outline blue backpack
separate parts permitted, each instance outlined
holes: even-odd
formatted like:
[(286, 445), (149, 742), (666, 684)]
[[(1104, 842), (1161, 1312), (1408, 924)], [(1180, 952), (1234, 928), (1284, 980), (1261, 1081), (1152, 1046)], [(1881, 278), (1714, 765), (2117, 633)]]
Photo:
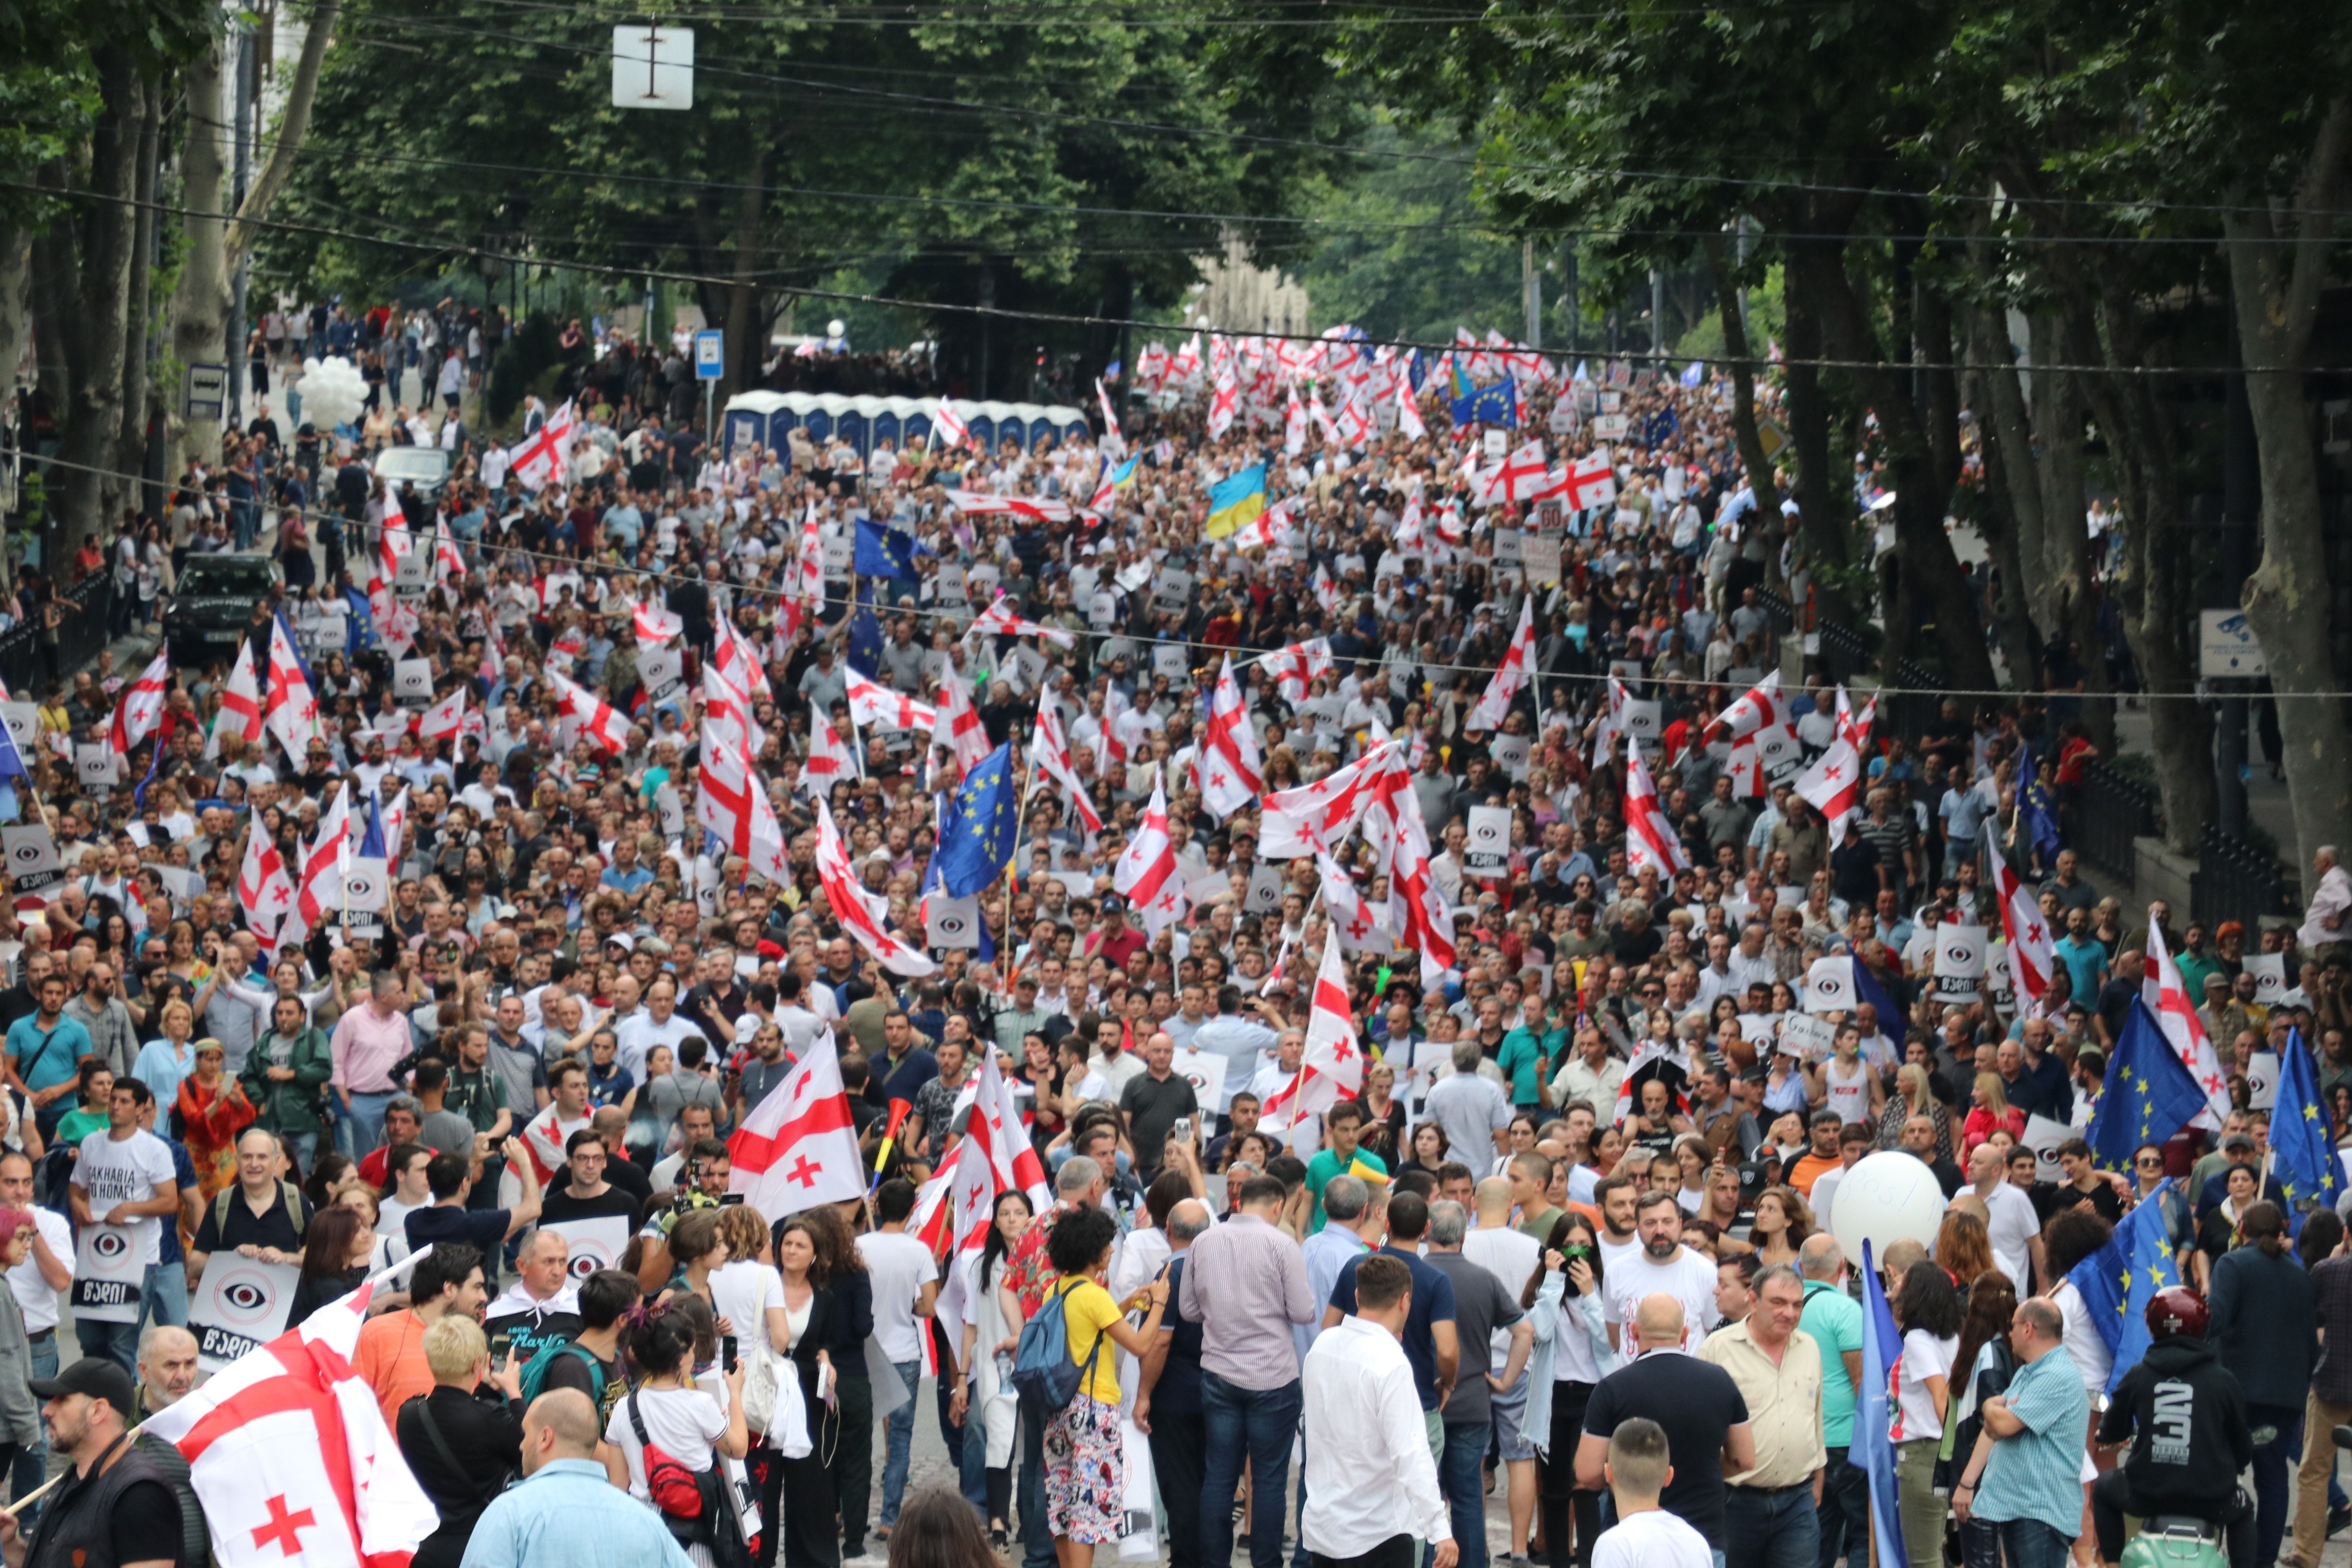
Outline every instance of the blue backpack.
[(1066, 1297), (1078, 1287), (1075, 1282), (1066, 1289), (1049, 1298), (1024, 1326), (1017, 1342), (1012, 1382), (1024, 1411), (1038, 1418), (1055, 1415), (1066, 1408), (1091, 1373), (1104, 1337), (1099, 1333), (1084, 1366), (1075, 1363), (1070, 1349), (1066, 1311)]

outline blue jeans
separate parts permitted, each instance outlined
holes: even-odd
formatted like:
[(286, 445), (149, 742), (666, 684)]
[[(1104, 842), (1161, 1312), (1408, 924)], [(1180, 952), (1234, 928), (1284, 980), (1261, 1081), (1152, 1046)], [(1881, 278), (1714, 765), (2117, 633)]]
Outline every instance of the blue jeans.
[(2010, 1568), (2067, 1568), (2073, 1539), (2041, 1521), (2032, 1519), (2000, 1522), (1998, 1530)]
[(959, 1467), (960, 1491), (979, 1513), (984, 1526), (989, 1518), (986, 1476), (986, 1437), (984, 1421), (978, 1406), (968, 1407), (964, 1426), (958, 1429), (961, 1436)]
[(1208, 1454), (1200, 1507), (1202, 1562), (1222, 1568), (1230, 1562), (1234, 1544), (1231, 1511), (1244, 1463), (1250, 1468), (1254, 1499), (1250, 1558), (1252, 1568), (1280, 1568), (1289, 1448), (1297, 1429), (1303, 1401), (1301, 1384), (1295, 1378), (1273, 1390), (1244, 1389), (1213, 1373), (1203, 1373), (1202, 1383)]
[(911, 1436), (917, 1411), (920, 1408), (919, 1391), (921, 1363), (918, 1360), (892, 1363), (906, 1389), (908, 1397), (886, 1417), (887, 1453), (883, 1475), (880, 1525), (887, 1529), (896, 1525), (908, 1473)]
[(2276, 1433), (2272, 1441), (2255, 1448), (2252, 1463), (2256, 1496), (2255, 1563), (2268, 1564), (2276, 1559), (2293, 1506), (2292, 1465), (2300, 1457), (2305, 1408), (2248, 1402), (2248, 1418), (2253, 1427), (2274, 1426)]
[[(45, 1478), (47, 1452), (45, 1423), (40, 1436), (18, 1450), (12, 1466), (12, 1497), (22, 1497), (41, 1485)], [(45, 1337), (30, 1342), (30, 1376), (38, 1380), (56, 1376), (59, 1364), (57, 1336), (53, 1330)], [(43, 1504), (36, 1501), (20, 1519), (20, 1525), (36, 1519)]]
[(148, 1266), (142, 1285), (142, 1327), (153, 1323), (184, 1328), (188, 1321), (188, 1291), (184, 1263), (176, 1261)]
[(1452, 1532), (1458, 1550), (1460, 1568), (1486, 1568), (1487, 1558), (1485, 1526), (1483, 1463), (1492, 1428), (1490, 1423), (1448, 1425), (1444, 1429), (1444, 1447), (1439, 1468), (1441, 1488), (1448, 1503)]
[(1023, 1568), (1056, 1568), (1058, 1558), (1047, 1521), (1044, 1482), (1043, 1423), (1024, 1407), (1020, 1417), (1020, 1446), (1017, 1498)]
[(136, 1380), (136, 1354), (141, 1328), (138, 1322), (102, 1322), (84, 1321), (77, 1323), (77, 1338), (84, 1355), (111, 1358)]
[[(373, 1151), (383, 1142), (384, 1110), (394, 1095), (391, 1091), (377, 1093), (354, 1091), (351, 1094), (348, 1115), (338, 1123), (339, 1145), (356, 1162)], [(347, 1144), (343, 1133), (347, 1127), (349, 1131)]]
[(1820, 1526), (1810, 1482), (1778, 1490), (1727, 1487), (1725, 1517), (1727, 1568), (1818, 1568)]
[(1847, 1446), (1828, 1447), (1822, 1498), (1816, 1513), (1819, 1547), (1817, 1568), (1832, 1568), (1842, 1559), (1849, 1559), (1859, 1568), (1866, 1568), (1870, 1540), (1868, 1485), (1864, 1473), (1849, 1463)]

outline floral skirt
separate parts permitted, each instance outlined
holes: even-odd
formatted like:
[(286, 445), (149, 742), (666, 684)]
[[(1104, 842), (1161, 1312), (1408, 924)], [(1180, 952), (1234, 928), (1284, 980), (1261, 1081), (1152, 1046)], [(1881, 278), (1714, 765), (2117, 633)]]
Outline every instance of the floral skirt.
[(1043, 1436), (1047, 1524), (1052, 1536), (1096, 1545), (1114, 1543), (1119, 1539), (1125, 1516), (1122, 1428), (1118, 1405), (1099, 1402), (1081, 1391), (1063, 1412), (1048, 1419)]

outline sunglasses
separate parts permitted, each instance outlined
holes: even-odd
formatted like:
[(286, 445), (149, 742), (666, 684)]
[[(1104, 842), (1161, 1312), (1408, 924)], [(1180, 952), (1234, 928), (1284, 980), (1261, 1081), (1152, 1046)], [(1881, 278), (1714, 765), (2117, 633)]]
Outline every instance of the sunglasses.
[(2140, 1167), (2159, 1169), (2163, 1167), (2164, 1162), (2161, 1157), (2151, 1157), (2136, 1160), (2136, 1164)]

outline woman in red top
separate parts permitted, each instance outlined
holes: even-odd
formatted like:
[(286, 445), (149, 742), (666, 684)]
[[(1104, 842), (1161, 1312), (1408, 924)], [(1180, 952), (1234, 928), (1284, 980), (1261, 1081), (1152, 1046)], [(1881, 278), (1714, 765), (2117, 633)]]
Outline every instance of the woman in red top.
[(1965, 1121), (1963, 1131), (1963, 1158), (1998, 1131), (2007, 1131), (2014, 1140), (2021, 1141), (2025, 1129), (2025, 1113), (2007, 1101), (2000, 1074), (1989, 1070), (1977, 1073), (1974, 1089), (1974, 1105)]

